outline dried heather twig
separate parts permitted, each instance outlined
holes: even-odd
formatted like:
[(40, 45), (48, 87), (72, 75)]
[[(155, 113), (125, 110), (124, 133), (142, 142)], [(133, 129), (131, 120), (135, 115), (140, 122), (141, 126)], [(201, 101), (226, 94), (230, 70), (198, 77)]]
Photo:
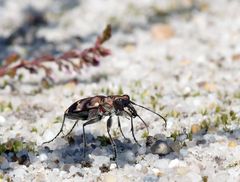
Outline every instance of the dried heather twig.
[[(32, 60), (31, 61), (22, 59), (20, 57), (18, 54), (13, 54), (7, 57), (0, 68), (0, 77), (5, 76), (3, 75), (8, 75), (15, 78), (17, 70), (21, 68), (24, 68), (30, 71), (30, 73), (37, 73), (39, 69), (43, 69), (45, 71), (46, 77), (52, 80), (51, 73), (52, 75), (52, 70), (51, 68), (46, 66), (44, 63), (48, 62), (52, 62), (58, 65), (59, 70), (65, 69), (70, 70), (69, 64), (72, 65), (74, 71), (79, 71), (82, 67), (86, 65), (87, 66), (91, 65), (95, 66), (99, 65), (100, 61), (100, 58), (103, 57), (110, 55), (110, 50), (103, 47), (102, 48), (102, 44), (106, 41), (110, 39), (111, 35), (111, 27), (112, 26), (108, 25), (103, 32), (101, 36), (97, 37), (97, 39), (93, 47), (88, 48), (83, 50), (84, 51), (74, 50), (66, 52), (59, 56), (47, 55), (42, 56)], [(74, 62), (73, 59), (79, 59), (78, 63)]]

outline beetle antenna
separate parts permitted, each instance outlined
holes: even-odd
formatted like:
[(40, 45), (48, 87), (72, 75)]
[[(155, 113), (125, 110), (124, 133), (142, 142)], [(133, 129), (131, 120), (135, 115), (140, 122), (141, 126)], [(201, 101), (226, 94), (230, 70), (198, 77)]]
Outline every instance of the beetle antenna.
[[(167, 124), (167, 120), (161, 115), (155, 112), (150, 109), (143, 106), (135, 103), (131, 101), (130, 101), (132, 104), (147, 110), (157, 115), (164, 120), (165, 124), (165, 128)], [(139, 115), (138, 117), (140, 118)]]
[(148, 126), (144, 120), (137, 114), (137, 116), (144, 124), (147, 129), (148, 134), (149, 133), (149, 129)]
[[(149, 129), (148, 126), (144, 120), (136, 113), (135, 113), (138, 118), (142, 121), (147, 129), (148, 134), (149, 133)], [(127, 116), (128, 114), (131, 118), (132, 121), (132, 115), (126, 111), (124, 110), (126, 114), (127, 112)]]

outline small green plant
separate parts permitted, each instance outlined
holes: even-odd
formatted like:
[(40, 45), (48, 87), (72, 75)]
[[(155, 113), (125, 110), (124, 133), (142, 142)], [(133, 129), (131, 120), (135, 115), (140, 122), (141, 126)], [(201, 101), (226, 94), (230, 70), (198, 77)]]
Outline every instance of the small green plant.
[(200, 96), (200, 92), (196, 92), (198, 91), (192, 93), (192, 97), (196, 97)]
[(181, 133), (177, 130), (176, 130), (169, 136), (172, 137), (174, 140), (175, 142), (177, 138), (180, 134)]
[(122, 87), (120, 86), (119, 85), (118, 91), (118, 95), (123, 95), (124, 92), (123, 91)]
[(235, 167), (239, 165), (240, 163), (239, 161), (234, 161), (234, 162), (227, 165), (226, 168), (227, 169)]
[(207, 108), (205, 108), (201, 110), (200, 113), (204, 116), (208, 114), (208, 112)]
[(210, 121), (209, 120), (207, 121), (208, 120), (203, 120), (200, 124), (201, 129), (204, 129), (208, 130), (210, 125)]
[(226, 113), (222, 113), (220, 117), (221, 121), (223, 125), (227, 125), (228, 123), (228, 115)]
[(4, 112), (11, 111), (13, 110), (12, 103), (10, 102), (0, 102), (0, 112)]
[(22, 141), (18, 139), (11, 139), (6, 142), (7, 143), (0, 144), (0, 154), (1, 154), (7, 151), (10, 152), (16, 153), (24, 149), (28, 149), (26, 150), (33, 152), (35, 151), (35, 143), (31, 142), (27, 143)]
[(147, 97), (149, 93), (148, 90), (144, 90), (140, 95), (141, 100), (144, 101), (146, 97)]
[(97, 140), (99, 140), (101, 144), (101, 146), (106, 146), (110, 144), (111, 144), (110, 139), (104, 135), (103, 136), (99, 136), (98, 135)]
[(168, 115), (172, 117), (177, 118), (180, 116), (180, 112), (176, 111), (177, 110), (172, 110)]
[(237, 118), (236, 113), (235, 112), (231, 110), (229, 113), (231, 120), (236, 120)]
[(190, 140), (188, 141), (192, 141), (193, 135), (192, 137), (192, 132), (190, 132), (187, 134), (187, 138)]
[(234, 93), (234, 98), (239, 99), (240, 99), (240, 91), (238, 91)]
[(31, 132), (34, 133), (34, 132), (37, 133), (37, 131), (38, 131), (36, 127), (32, 127)]
[(203, 182), (208, 182), (208, 176), (203, 176), (202, 179)]
[(214, 126), (217, 127), (219, 127), (221, 123), (221, 120), (219, 116), (215, 116), (214, 122)]
[(137, 87), (142, 87), (142, 81), (141, 80), (137, 80), (137, 82), (136, 80), (134, 86)]
[(55, 116), (54, 123), (58, 123), (62, 122), (62, 117), (61, 116), (57, 116), (56, 118)]
[(153, 109), (155, 110), (158, 103), (158, 101), (156, 97), (152, 96), (149, 98), (151, 99), (150, 102)]
[(149, 137), (149, 132), (148, 131), (144, 131), (141, 137), (144, 139), (147, 139), (148, 135)]
[(218, 104), (215, 109), (216, 114), (217, 113), (219, 113), (223, 110), (222, 109)]
[(113, 128), (112, 133), (114, 138), (118, 138), (120, 134), (120, 132), (118, 130), (114, 129)]

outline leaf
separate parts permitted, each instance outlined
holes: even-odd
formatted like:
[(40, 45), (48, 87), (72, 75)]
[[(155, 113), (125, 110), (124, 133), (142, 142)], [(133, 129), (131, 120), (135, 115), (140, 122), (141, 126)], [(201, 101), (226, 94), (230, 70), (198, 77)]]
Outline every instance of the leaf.
[(112, 52), (108, 49), (101, 47), (99, 47), (98, 51), (100, 55), (104, 57), (110, 55), (111, 53)]
[(111, 27), (111, 26), (109, 23), (104, 30), (102, 34), (99, 38), (99, 44), (102, 44), (106, 41), (110, 39), (112, 30)]

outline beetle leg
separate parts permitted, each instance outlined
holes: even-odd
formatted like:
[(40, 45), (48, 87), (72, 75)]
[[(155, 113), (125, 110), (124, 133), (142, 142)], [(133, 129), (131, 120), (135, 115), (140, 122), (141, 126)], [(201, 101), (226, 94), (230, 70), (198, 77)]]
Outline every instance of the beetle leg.
[(133, 117), (131, 115), (131, 130), (134, 141), (140, 146), (141, 146), (136, 139), (134, 132), (133, 121)]
[(79, 120), (76, 120), (70, 131), (65, 135), (63, 136), (65, 137), (69, 135), (75, 127), (77, 124)]
[(55, 137), (50, 140), (46, 142), (42, 142), (44, 143), (41, 145), (46, 144), (52, 142), (54, 139), (58, 137), (63, 130), (64, 125), (65, 121), (65, 115), (64, 113), (62, 124), (60, 130)]
[(116, 162), (117, 156), (117, 152), (116, 145), (114, 141), (111, 136), (110, 131), (110, 129), (112, 125), (112, 117), (111, 115), (107, 121), (107, 132), (109, 136), (111, 142), (114, 152), (114, 156), (113, 160), (115, 160)]
[(118, 120), (118, 126), (122, 135), (124, 138), (124, 139), (128, 140), (127, 139), (123, 133), (121, 126), (120, 119), (119, 115), (117, 118)]
[(87, 146), (85, 132), (85, 126), (88, 125), (95, 123), (101, 120), (103, 118), (100, 116), (93, 118), (84, 123), (83, 124), (83, 144), (84, 144), (83, 148), (84, 158), (85, 156), (85, 149)]

